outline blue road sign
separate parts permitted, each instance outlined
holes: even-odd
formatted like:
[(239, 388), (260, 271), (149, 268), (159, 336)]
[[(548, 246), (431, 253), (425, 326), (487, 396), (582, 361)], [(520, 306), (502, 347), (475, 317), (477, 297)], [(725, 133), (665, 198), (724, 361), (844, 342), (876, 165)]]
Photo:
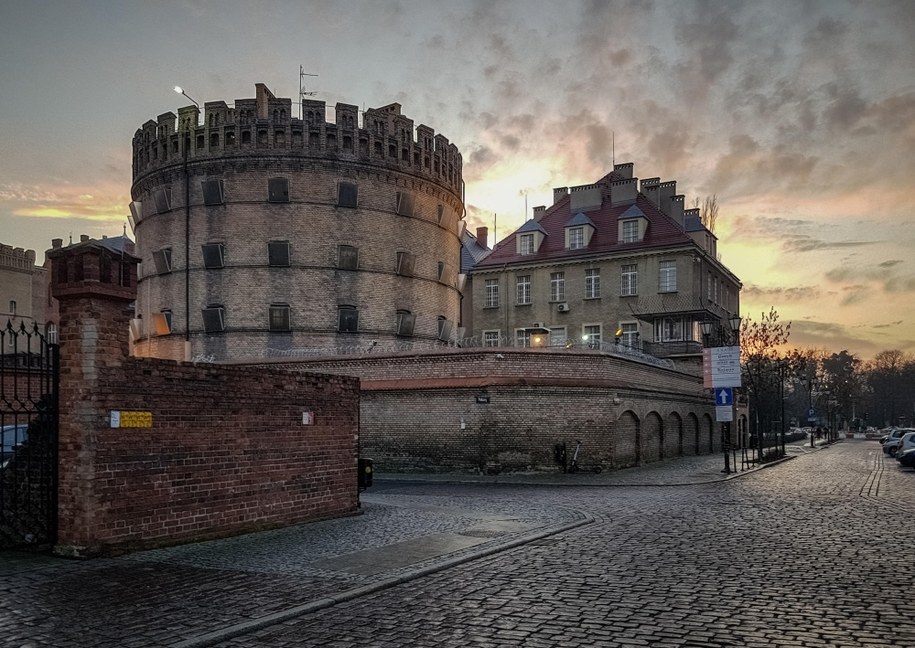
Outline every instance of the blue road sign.
[(733, 404), (733, 388), (729, 387), (719, 387), (714, 389), (716, 406), (729, 406)]

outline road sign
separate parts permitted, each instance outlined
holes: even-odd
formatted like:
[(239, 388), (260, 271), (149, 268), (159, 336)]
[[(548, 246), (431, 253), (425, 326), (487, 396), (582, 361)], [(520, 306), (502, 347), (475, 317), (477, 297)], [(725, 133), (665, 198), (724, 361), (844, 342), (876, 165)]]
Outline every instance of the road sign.
[(733, 388), (729, 387), (719, 387), (714, 389), (715, 401), (716, 406), (722, 407), (723, 406), (729, 406), (733, 405)]
[(733, 421), (733, 406), (716, 406), (716, 422), (729, 422)]
[(808, 422), (815, 422), (817, 419), (816, 410), (812, 407), (808, 409), (807, 414), (807, 418)]
[(740, 352), (740, 347), (735, 346), (731, 347), (716, 347), (703, 349), (703, 369), (705, 386), (714, 388), (721, 387), (741, 387)]

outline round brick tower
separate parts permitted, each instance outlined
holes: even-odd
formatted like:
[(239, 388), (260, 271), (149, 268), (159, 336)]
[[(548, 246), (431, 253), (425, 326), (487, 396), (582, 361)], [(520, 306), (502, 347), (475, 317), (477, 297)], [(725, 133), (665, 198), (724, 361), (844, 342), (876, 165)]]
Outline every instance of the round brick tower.
[(204, 104), (202, 125), (196, 104), (146, 122), (133, 138), (133, 176), (131, 214), (141, 265), (133, 340), (135, 354), (186, 360), (279, 355), (299, 356), (366, 351), (372, 348), (420, 350), (447, 343), (458, 335), (460, 304), (460, 239), (464, 214), (461, 154), (446, 138), (402, 115), (399, 103), (365, 111), (360, 128), (358, 106), (336, 103), (333, 123), (326, 121), (324, 101), (302, 101), (302, 118), (292, 118), (292, 100), (275, 97), (263, 84), (257, 84), (255, 99), (237, 99), (233, 108), (221, 101)]

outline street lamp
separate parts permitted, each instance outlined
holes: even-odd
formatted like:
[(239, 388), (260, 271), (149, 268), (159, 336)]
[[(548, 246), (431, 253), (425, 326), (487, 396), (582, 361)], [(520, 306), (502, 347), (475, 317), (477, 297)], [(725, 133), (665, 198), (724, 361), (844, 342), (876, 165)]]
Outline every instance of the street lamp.
[(174, 89), (175, 92), (184, 96), (196, 105), (197, 108), (200, 109), (199, 103), (191, 97), (179, 86), (175, 86)]

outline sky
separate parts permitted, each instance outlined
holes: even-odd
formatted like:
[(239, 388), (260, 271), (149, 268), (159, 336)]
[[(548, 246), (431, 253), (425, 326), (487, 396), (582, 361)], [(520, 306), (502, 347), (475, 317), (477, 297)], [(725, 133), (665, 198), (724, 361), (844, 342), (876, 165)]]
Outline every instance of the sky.
[(200, 103), (254, 97), (254, 83), (263, 82), (279, 97), (298, 98), (300, 65), (312, 99), (377, 107), (399, 101), (404, 114), (446, 136), (463, 154), (468, 228), (486, 225), (499, 241), (529, 218), (534, 206), (552, 204), (552, 188), (592, 183), (623, 162), (633, 162), (636, 177), (674, 180), (688, 207), (710, 195), (717, 196), (719, 251), (722, 262), (742, 280), (741, 314), (757, 320), (772, 307), (791, 325), (791, 344), (834, 352), (845, 349), (865, 359), (884, 349), (915, 350), (915, 2), (871, 0), (640, 1), (438, 0), (244, 1), (227, 0), (85, 1), (0, 0), (0, 243), (43, 252), (54, 238), (121, 235), (129, 212), (132, 136), (144, 122), (189, 103), (172, 90), (177, 84)]

